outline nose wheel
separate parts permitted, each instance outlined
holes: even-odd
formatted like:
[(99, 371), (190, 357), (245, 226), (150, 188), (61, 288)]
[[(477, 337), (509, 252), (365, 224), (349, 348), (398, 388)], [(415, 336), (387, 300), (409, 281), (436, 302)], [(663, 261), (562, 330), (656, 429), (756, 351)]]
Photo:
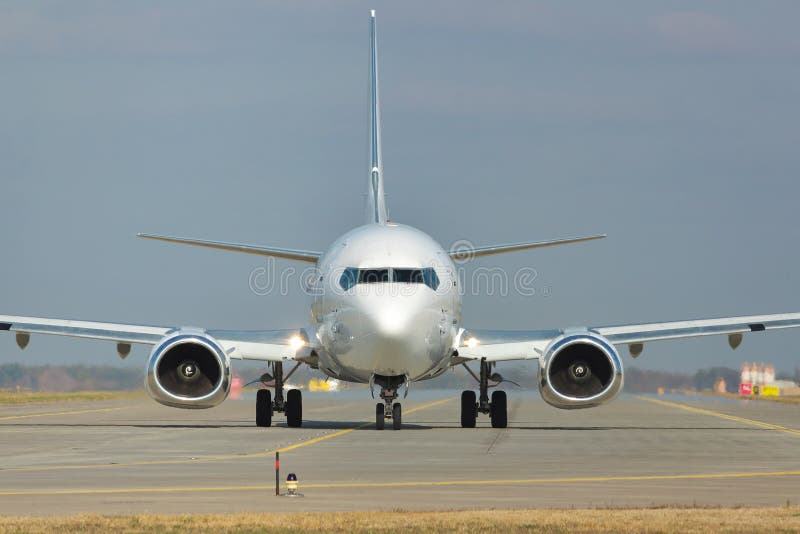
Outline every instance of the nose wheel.
[(395, 403), (392, 408), (392, 424), (394, 430), (400, 430), (401, 426), (402, 412), (401, 403)]
[(384, 430), (385, 426), (385, 412), (383, 403), (377, 403), (375, 407), (376, 423), (376, 430)]
[(387, 420), (391, 420), (393, 430), (400, 430), (402, 423), (402, 407), (400, 403), (394, 402), (398, 397), (396, 389), (382, 388), (380, 396), (383, 401), (376, 404), (375, 408), (376, 424), (376, 430), (384, 430), (385, 426)]

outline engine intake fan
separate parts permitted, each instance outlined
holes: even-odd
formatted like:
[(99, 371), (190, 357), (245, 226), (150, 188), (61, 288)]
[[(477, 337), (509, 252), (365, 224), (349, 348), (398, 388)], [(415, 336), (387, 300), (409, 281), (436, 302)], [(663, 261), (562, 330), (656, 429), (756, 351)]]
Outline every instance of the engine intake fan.
[(615, 348), (603, 336), (590, 332), (579, 334), (566, 335), (554, 340), (545, 352), (540, 370), (540, 391), (544, 400), (554, 406), (561, 408), (581, 408), (594, 406), (610, 401), (619, 394), (623, 384), (623, 373), (621, 361)]
[(169, 406), (185, 408), (208, 408), (218, 405), (227, 397), (230, 387), (230, 362), (224, 351), (217, 341), (201, 331), (183, 329), (169, 335), (154, 348), (149, 359), (145, 383), (149, 395), (158, 402)]

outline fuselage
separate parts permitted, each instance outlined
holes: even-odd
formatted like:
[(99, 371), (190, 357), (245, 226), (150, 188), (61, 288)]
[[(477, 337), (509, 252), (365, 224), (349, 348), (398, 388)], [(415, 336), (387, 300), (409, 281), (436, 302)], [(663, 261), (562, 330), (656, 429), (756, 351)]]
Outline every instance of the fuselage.
[(320, 258), (313, 286), (312, 319), (318, 341), (322, 348), (319, 352), (319, 368), (328, 375), (350, 381), (369, 382), (374, 375), (397, 377), (404, 376), (410, 381), (426, 379), (437, 375), (447, 368), (461, 322), (461, 298), (457, 271), (448, 253), (428, 235), (414, 228), (399, 224), (368, 224), (355, 228), (337, 239)]

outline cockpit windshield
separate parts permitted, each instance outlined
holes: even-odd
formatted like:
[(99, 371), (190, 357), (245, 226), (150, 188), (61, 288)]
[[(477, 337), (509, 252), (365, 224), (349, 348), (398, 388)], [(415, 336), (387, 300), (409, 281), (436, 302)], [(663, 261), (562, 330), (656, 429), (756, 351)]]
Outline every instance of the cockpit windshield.
[(340, 279), (340, 285), (345, 290), (349, 290), (357, 284), (382, 283), (392, 282), (396, 283), (417, 284), (424, 284), (435, 291), (439, 286), (439, 278), (433, 268), (366, 268), (362, 269), (356, 268), (346, 268), (343, 273)]
[(393, 282), (416, 283), (424, 283), (423, 269), (393, 269)]
[(390, 280), (389, 273), (389, 269), (360, 269), (358, 272), (358, 283), (378, 283), (387, 282)]

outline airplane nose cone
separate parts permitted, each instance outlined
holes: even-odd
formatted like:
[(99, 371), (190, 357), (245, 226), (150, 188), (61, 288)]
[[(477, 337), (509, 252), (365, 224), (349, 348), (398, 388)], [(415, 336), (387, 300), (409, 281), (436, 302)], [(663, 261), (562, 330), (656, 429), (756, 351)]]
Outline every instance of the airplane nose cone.
[(369, 352), (369, 358), (373, 361), (374, 369), (378, 374), (397, 375), (412, 372), (418, 361), (424, 368), (433, 347), (439, 343), (439, 336), (432, 336), (433, 329), (438, 335), (438, 327), (441, 311), (437, 314), (425, 302), (412, 299), (378, 302), (366, 300), (360, 308), (362, 322), (363, 348)]
[(448, 328), (452, 321), (446, 314), (441, 303), (433, 292), (424, 291), (387, 294), (384, 288), (364, 284), (363, 292), (352, 295), (329, 319), (330, 327), (322, 330), (323, 344), (337, 366), (365, 381), (374, 375), (418, 377), (429, 371), (443, 359), (452, 343), (452, 328)]
[(418, 315), (419, 310), (413, 309), (410, 307), (402, 307), (398, 306), (376, 310), (367, 315), (370, 324), (374, 334), (382, 337), (394, 339), (401, 339), (408, 336), (413, 329), (414, 318)]

